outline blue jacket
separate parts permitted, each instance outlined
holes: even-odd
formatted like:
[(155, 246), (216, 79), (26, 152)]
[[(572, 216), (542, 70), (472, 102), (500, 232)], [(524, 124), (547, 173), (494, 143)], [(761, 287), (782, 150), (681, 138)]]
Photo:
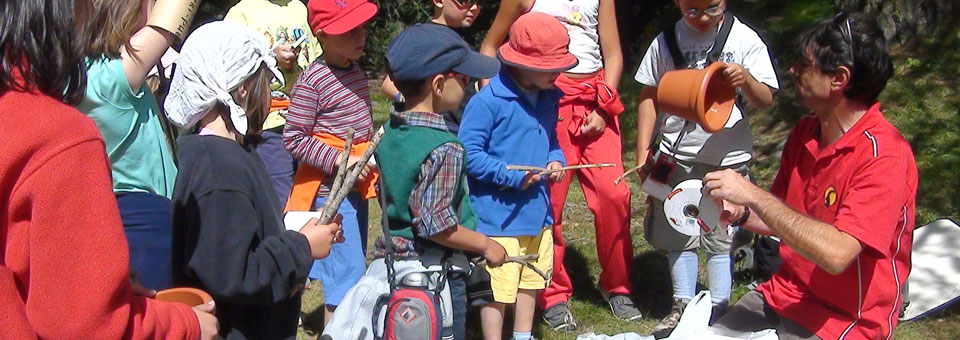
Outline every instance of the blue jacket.
[(563, 93), (558, 89), (543, 90), (538, 93), (536, 103), (532, 103), (504, 69), (498, 74), (470, 100), (464, 111), (458, 136), (467, 151), (467, 168), (470, 199), (478, 218), (477, 231), (490, 236), (525, 236), (538, 235), (543, 227), (553, 223), (546, 179), (532, 185), (525, 190), (520, 190), (525, 172), (505, 169), (507, 165), (522, 165), (544, 167), (553, 160), (566, 164), (557, 140), (556, 133), (559, 100)]

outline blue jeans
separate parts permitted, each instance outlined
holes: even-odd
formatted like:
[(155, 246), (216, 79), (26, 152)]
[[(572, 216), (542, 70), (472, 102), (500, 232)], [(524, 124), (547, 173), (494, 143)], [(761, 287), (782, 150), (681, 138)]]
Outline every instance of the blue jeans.
[[(366, 271), (366, 251), (368, 220), (368, 205), (358, 192), (351, 192), (342, 203), (337, 212), (343, 216), (342, 224), (344, 239), (344, 243), (334, 244), (328, 257), (315, 261), (308, 276), (312, 279), (319, 279), (323, 287), (324, 303), (329, 306), (338, 306), (348, 290), (357, 283)], [(314, 210), (321, 210), (327, 197), (316, 197), (314, 204)]]
[(287, 198), (290, 193), (293, 184), (295, 171), (297, 164), (295, 160), (289, 152), (284, 149), (282, 138), (282, 127), (261, 132), (263, 142), (256, 146), (255, 150), (258, 154), (265, 166), (278, 196), (281, 207), (285, 206)]
[(171, 284), (171, 244), (172, 240), (171, 201), (165, 197), (145, 192), (122, 192), (116, 194), (117, 202), (129, 248), (130, 271), (134, 274), (135, 281), (148, 288), (158, 290), (169, 288)]
[[(699, 268), (698, 257), (696, 250), (670, 251), (668, 257), (674, 291), (673, 298), (691, 300), (696, 294), (697, 276)], [(707, 253), (707, 275), (712, 304), (728, 304), (731, 292), (732, 276), (732, 270), (730, 257), (729, 253), (719, 254)]]
[(467, 313), (466, 286), (466, 274), (458, 272), (450, 272), (448, 275), (448, 282), (449, 282), (453, 313), (453, 322), (454, 340), (465, 340), (465, 325)]

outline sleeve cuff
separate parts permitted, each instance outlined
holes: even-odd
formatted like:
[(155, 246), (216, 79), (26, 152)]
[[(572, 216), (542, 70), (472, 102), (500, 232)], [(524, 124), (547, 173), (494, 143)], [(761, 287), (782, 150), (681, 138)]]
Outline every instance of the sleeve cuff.
[(413, 223), (418, 226), (421, 236), (426, 237), (430, 237), (458, 225), (459, 219), (452, 207), (449, 206), (436, 212), (429, 211), (425, 208), (421, 209), (419, 217), (419, 223), (415, 222)]

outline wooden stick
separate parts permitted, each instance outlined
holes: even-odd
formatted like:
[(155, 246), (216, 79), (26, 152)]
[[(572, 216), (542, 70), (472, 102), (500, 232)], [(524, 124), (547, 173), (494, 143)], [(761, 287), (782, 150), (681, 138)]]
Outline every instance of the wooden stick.
[[(529, 268), (543, 278), (548, 281), (552, 278), (528, 261), (535, 261), (539, 258), (539, 254), (529, 254), (531, 255), (515, 256), (508, 256), (506, 262), (511, 262), (520, 264)], [(486, 260), (482, 260), (476, 264), (482, 265), (486, 265)]]
[(588, 168), (592, 168), (611, 167), (615, 165), (611, 163), (602, 163), (600, 164), (589, 164), (575, 165), (563, 167), (555, 169), (550, 169), (539, 167), (530, 166), (514, 165), (508, 165), (505, 169), (511, 170), (528, 171), (532, 171), (537, 172), (541, 174), (550, 174), (550, 173)]
[(341, 186), (337, 192), (331, 192), (332, 198), (326, 202), (321, 214), (320, 223), (325, 224), (329, 223), (336, 214), (342, 202), (352, 189), (360, 174), (364, 167), (369, 161), (382, 139), (385, 130), (381, 127), (374, 135), (370, 142), (370, 145), (357, 162), (353, 166), (344, 178)]
[(630, 174), (634, 172), (636, 172), (642, 169), (644, 167), (642, 166), (636, 166), (626, 171), (621, 175), (614, 181), (614, 184), (617, 185), (626, 177)]
[(327, 197), (327, 201), (333, 198), (333, 195), (338, 192), (341, 186), (348, 169), (349, 158), (355, 134), (355, 130), (351, 127), (347, 131), (344, 150), (341, 154), (341, 158), (338, 168), (337, 173), (334, 177), (334, 179), (330, 188), (330, 192)]

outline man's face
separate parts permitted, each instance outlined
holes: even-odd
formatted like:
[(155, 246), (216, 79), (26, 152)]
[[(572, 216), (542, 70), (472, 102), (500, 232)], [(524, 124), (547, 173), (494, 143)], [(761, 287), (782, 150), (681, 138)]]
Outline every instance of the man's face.
[(675, 0), (675, 2), (680, 9), (686, 23), (697, 31), (702, 32), (706, 32), (716, 28), (722, 19), (726, 4), (726, 0)]
[(789, 69), (791, 73), (796, 79), (796, 101), (801, 105), (816, 112), (823, 111), (819, 108), (826, 103), (831, 91), (831, 82), (833, 77), (831, 75), (822, 73), (810, 55), (804, 57)]

